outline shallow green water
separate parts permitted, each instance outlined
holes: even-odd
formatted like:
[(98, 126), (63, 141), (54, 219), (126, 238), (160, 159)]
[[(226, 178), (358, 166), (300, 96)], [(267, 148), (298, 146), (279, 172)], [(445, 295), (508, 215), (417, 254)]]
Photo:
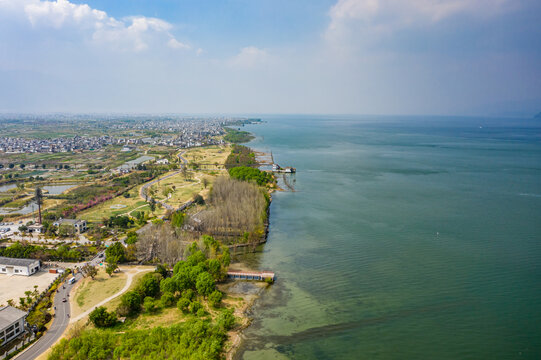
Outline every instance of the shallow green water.
[(539, 359), (541, 355), (541, 125), (528, 121), (466, 118), (314, 117), (262, 117), (268, 123), (245, 127), (259, 136), (250, 146), (263, 150), (272, 150), (276, 162), (283, 166), (295, 166), (299, 172), (290, 180), (298, 191), (277, 193), (273, 197), (269, 240), (260, 253), (246, 257), (254, 268), (274, 270), (279, 280), (262, 297), (253, 309), (254, 323), (244, 333), (246, 339), (238, 357), (244, 359)]

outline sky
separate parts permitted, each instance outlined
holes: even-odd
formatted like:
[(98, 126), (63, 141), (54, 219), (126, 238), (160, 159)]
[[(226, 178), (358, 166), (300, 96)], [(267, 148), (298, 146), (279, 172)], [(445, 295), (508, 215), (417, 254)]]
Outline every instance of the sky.
[(0, 112), (83, 112), (239, 114), (268, 113), (331, 114), (531, 116), (541, 111), (541, 1), (534, 0), (168, 0), (0, 0)]

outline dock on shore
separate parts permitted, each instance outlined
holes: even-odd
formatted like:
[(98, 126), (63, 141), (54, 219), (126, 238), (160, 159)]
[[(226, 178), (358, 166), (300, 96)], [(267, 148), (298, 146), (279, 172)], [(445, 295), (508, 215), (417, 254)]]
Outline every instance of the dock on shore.
[(274, 281), (275, 281), (275, 273), (270, 271), (256, 272), (234, 271), (228, 271), (227, 274), (229, 279), (246, 280), (252, 280), (265, 281), (268, 279)]

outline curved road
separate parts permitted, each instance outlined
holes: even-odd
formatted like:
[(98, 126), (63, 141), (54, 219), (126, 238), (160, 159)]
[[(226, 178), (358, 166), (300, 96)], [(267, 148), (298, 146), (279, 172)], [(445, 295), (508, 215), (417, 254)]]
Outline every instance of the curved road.
[(125, 286), (115, 294), (105, 299), (92, 307), (83, 313), (74, 318), (70, 318), (70, 322), (74, 323), (82, 319), (89, 314), (96, 308), (103, 305), (127, 291), (132, 283), (134, 276), (141, 272), (152, 271), (154, 269), (136, 269), (135, 273), (130, 273), (132, 272), (127, 273), (127, 278)]
[[(146, 190), (147, 188), (160, 181), (176, 175), (181, 173), (183, 168), (187, 165), (187, 160), (181, 156), (186, 151), (181, 151), (183, 152), (179, 152), (178, 157), (181, 162), (181, 169), (175, 172), (161, 178), (160, 179), (158, 175), (158, 178), (143, 185), (141, 188), (139, 193), (140, 197), (147, 201), (145, 196)], [(166, 203), (159, 200), (155, 200), (156, 202), (161, 204), (164, 207), (169, 210), (175, 210), (173, 207)]]
[[(70, 322), (68, 315), (70, 312), (69, 293), (74, 285), (64, 283), (64, 288), (60, 287), (54, 298), (54, 305), (56, 308), (55, 315), (51, 327), (47, 330), (43, 336), (23, 352), (18, 355), (15, 359), (20, 360), (32, 360), (36, 358), (51, 347), (62, 335)], [(83, 277), (79, 272), (75, 277), (78, 281)], [(65, 302), (62, 302), (63, 298), (69, 299)]]

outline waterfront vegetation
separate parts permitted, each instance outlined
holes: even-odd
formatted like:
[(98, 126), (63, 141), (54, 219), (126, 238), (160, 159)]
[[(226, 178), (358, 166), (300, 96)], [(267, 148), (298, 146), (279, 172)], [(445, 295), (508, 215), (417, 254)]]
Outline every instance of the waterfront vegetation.
[(237, 167), (231, 168), (228, 171), (231, 178), (240, 180), (245, 181), (252, 181), (256, 183), (261, 186), (274, 182), (274, 178), (272, 174), (258, 169), (244, 166)]
[(236, 129), (230, 128), (225, 128), (226, 132), (226, 135), (224, 136), (224, 140), (231, 143), (244, 143), (248, 142), (254, 138), (254, 136), (250, 133), (246, 131), (241, 131)]
[[(32, 153), (8, 154), (0, 160), (0, 207), (22, 208), (34, 200), (35, 187), (53, 183), (74, 184), (61, 193), (45, 191), (42, 209), (44, 233), (36, 238), (65, 240), (65, 244), (31, 244), (36, 236), (28, 236), (29, 242), (6, 242), (10, 245), (0, 249), (0, 255), (49, 261), (85, 261), (103, 249), (101, 242), (107, 240), (106, 263), (100, 267), (87, 265), (80, 269), (85, 278), (75, 291), (72, 315), (81, 314), (120, 290), (128, 277), (126, 273), (117, 271), (120, 264), (137, 260), (158, 265), (155, 271), (135, 274), (132, 286), (128, 291), (92, 311), (87, 324), (76, 328), (49, 353), (49, 359), (92, 359), (115, 358), (148, 359), (174, 357), (200, 359), (222, 359), (228, 333), (236, 324), (234, 312), (238, 299), (229, 299), (216, 285), (225, 280), (230, 260), (229, 245), (240, 243), (259, 243), (265, 235), (269, 197), (268, 192), (273, 183), (272, 175), (254, 168), (257, 164), (253, 150), (240, 145), (223, 145), (220, 136), (211, 143), (220, 145), (196, 147), (181, 152), (188, 166), (181, 167), (178, 150), (169, 146), (141, 144), (137, 146), (105, 145), (99, 149), (58, 153)], [(51, 317), (51, 299), (49, 295), (29, 316), (29, 321), (43, 331)], [(88, 230), (82, 237), (62, 226), (58, 228), (52, 224), (60, 218), (82, 219), (88, 222)], [(169, 161), (165, 164), (150, 160), (126, 171), (115, 168), (144, 154)], [(253, 138), (249, 133), (227, 128), (224, 140), (233, 143), (246, 142)], [(31, 223), (23, 214), (6, 214), (7, 221), (25, 220), (17, 236), (26, 237)], [(96, 246), (80, 246), (70, 242), (74, 237), (91, 240)], [(190, 207), (181, 211), (166, 210), (160, 201), (176, 208), (190, 201)], [(141, 192), (144, 184), (157, 178), (161, 179)], [(160, 132), (149, 136), (163, 136)]]
[(253, 167), (258, 165), (255, 154), (252, 149), (242, 145), (233, 145), (231, 153), (227, 158), (225, 162), (226, 169), (234, 168), (232, 167), (247, 166)]
[[(145, 359), (165, 358), (216, 359), (221, 358), (228, 331), (235, 325), (233, 310), (222, 304), (222, 293), (216, 290), (216, 282), (224, 279), (230, 260), (228, 248), (223, 246), (211, 237), (205, 236), (189, 247), (187, 260), (176, 262), (172, 274), (163, 266), (157, 267), (156, 271), (142, 275), (137, 281), (135, 287), (122, 295), (112, 309), (110, 304), (106, 307), (99, 307), (92, 311), (89, 317), (91, 324), (85, 326), (61, 341), (55, 346), (50, 354), (48, 359), (93, 359), (116, 358)], [(123, 323), (117, 320), (119, 316), (126, 317)], [(140, 327), (143, 318), (146, 326)], [(149, 326), (149, 324), (159, 324), (163, 326)]]
[(270, 198), (266, 190), (253, 183), (240, 181), (226, 177), (219, 177), (215, 182), (210, 196), (207, 208), (198, 215), (197, 220), (191, 219), (191, 225), (197, 231), (204, 234), (211, 234), (226, 243), (238, 242), (245, 243), (255, 243), (260, 241), (264, 238), (267, 218), (267, 212), (270, 202)]

